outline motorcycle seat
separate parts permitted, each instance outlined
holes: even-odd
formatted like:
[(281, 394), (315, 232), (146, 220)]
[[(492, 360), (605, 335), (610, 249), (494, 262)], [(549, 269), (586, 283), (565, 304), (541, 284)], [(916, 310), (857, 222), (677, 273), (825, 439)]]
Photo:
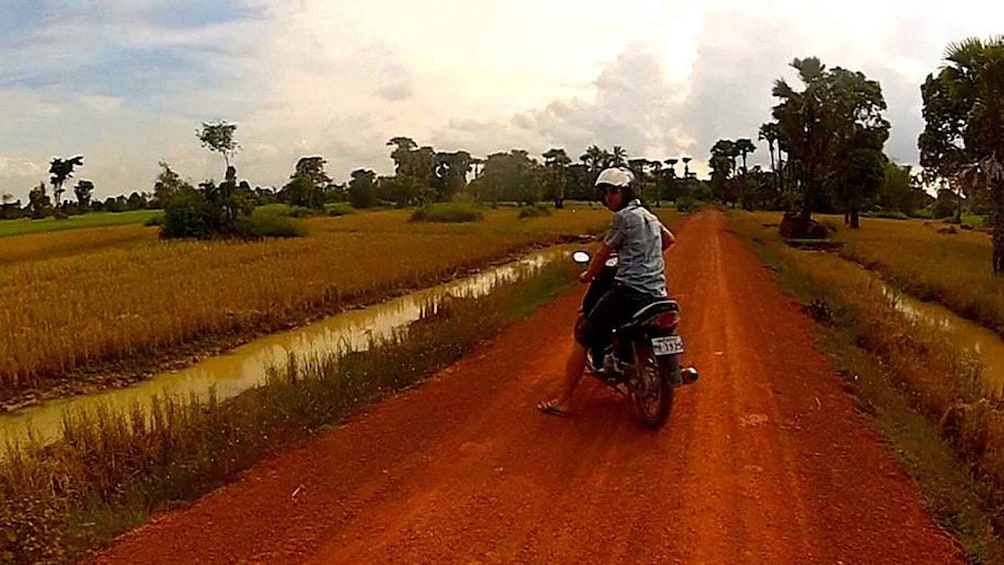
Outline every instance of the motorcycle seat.
[(667, 312), (680, 312), (679, 304), (675, 300), (665, 299), (661, 299), (644, 306), (637, 311), (632, 317), (629, 324), (639, 322)]

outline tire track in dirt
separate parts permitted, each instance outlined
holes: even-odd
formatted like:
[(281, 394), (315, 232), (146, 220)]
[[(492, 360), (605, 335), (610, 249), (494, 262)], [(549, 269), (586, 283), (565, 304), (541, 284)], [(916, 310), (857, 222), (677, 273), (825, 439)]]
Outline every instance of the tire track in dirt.
[(596, 563), (947, 563), (963, 561), (955, 543), (922, 511), (919, 496), (839, 384), (830, 363), (813, 347), (811, 322), (781, 292), (752, 252), (730, 231), (720, 212), (705, 212), (685, 221), (678, 244), (668, 255), (671, 290), (683, 308), (682, 330), (690, 359), (701, 369), (701, 381), (679, 391), (669, 424), (658, 434), (643, 430), (625, 402), (588, 377), (580, 389), (574, 418), (559, 419), (538, 414), (532, 405), (555, 390), (571, 341), (571, 324), (583, 289), (576, 289), (509, 328), (422, 387), (386, 401), (305, 446), (275, 456), (186, 509), (160, 515), (96, 558), (99, 563), (282, 563), (569, 562)]

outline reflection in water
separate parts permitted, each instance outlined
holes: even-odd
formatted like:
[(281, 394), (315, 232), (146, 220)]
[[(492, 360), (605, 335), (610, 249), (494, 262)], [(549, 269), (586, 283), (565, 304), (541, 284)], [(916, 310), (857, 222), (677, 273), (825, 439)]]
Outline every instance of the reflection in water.
[(330, 351), (347, 346), (360, 350), (367, 348), (371, 338), (389, 335), (391, 331), (418, 319), (422, 307), (437, 302), (446, 296), (482, 296), (490, 292), (497, 283), (530, 275), (554, 260), (568, 255), (569, 250), (557, 248), (534, 253), (516, 262), (486, 270), (479, 274), (396, 298), (367, 308), (345, 312), (293, 331), (269, 335), (222, 355), (206, 359), (186, 369), (158, 374), (150, 379), (125, 388), (54, 400), (10, 414), (0, 415), (0, 443), (23, 440), (30, 429), (35, 437), (43, 441), (51, 441), (59, 436), (64, 412), (69, 409), (93, 410), (99, 406), (107, 406), (113, 409), (128, 409), (134, 405), (146, 407), (154, 396), (205, 399), (212, 388), (219, 400), (230, 398), (265, 381), (265, 367), (270, 366), (283, 367), (291, 353), (299, 356)]
[(898, 311), (906, 315), (910, 320), (925, 324), (943, 333), (944, 337), (961, 352), (969, 355), (980, 362), (980, 379), (988, 395), (1000, 396), (1004, 390), (1004, 340), (994, 332), (957, 315), (945, 307), (935, 303), (924, 302), (914, 299), (882, 284), (881, 290)]

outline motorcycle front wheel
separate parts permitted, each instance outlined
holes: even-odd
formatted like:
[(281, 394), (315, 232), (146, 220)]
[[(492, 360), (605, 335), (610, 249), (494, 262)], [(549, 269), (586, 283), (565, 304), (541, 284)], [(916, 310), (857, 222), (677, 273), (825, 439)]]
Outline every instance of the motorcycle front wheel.
[(668, 419), (673, 403), (673, 389), (671, 385), (669, 376), (672, 372), (662, 370), (650, 343), (634, 343), (634, 362), (632, 368), (635, 377), (630, 380), (632, 392), (643, 422), (648, 428), (655, 429), (662, 428)]

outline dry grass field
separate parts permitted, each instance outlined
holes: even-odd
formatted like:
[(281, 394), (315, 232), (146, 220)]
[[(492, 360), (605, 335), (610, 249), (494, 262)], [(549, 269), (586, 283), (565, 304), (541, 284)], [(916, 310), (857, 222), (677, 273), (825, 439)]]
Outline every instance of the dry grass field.
[(137, 226), (79, 230), (4, 238), (0, 256), (0, 286), (5, 289), (4, 305), (0, 312), (0, 392), (7, 394), (39, 385), (46, 377), (70, 374), (82, 366), (162, 353), (173, 346), (218, 335), (275, 331), (294, 321), (353, 304), (371, 302), (402, 290), (428, 285), (535, 246), (553, 243), (566, 236), (594, 232), (608, 225), (609, 211), (588, 207), (556, 211), (553, 216), (520, 221), (515, 209), (489, 210), (483, 221), (469, 224), (428, 224), (408, 222), (409, 211), (381, 211), (306, 220), (311, 234), (306, 238), (252, 242), (158, 241), (156, 229)]
[[(862, 218), (862, 229), (854, 230), (843, 226), (842, 217), (816, 214), (815, 219), (837, 229), (832, 238), (842, 242), (839, 254), (881, 274), (904, 291), (922, 300), (939, 302), (963, 316), (1004, 335), (1004, 284), (991, 273), (991, 241), (986, 233), (974, 230), (964, 230), (938, 221)], [(780, 212), (758, 212), (750, 216), (765, 224), (777, 224), (781, 219)]]
[[(803, 300), (820, 299), (830, 308), (824, 312), (810, 310), (818, 319), (844, 336), (845, 341), (870, 354), (882, 372), (888, 374), (900, 389), (908, 391), (914, 409), (928, 419), (974, 469), (997, 485), (1004, 486), (1004, 407), (1001, 400), (986, 397), (979, 379), (979, 363), (957, 350), (937, 328), (910, 319), (896, 310), (892, 301), (879, 290), (875, 275), (836, 254), (795, 250), (782, 242), (776, 227), (764, 226), (780, 219), (776, 214), (736, 212), (730, 214), (730, 221), (738, 233), (754, 242), (765, 261), (774, 268), (787, 289)], [(985, 234), (957, 234), (963, 237), (945, 236), (919, 221), (871, 220), (858, 232), (839, 229), (837, 236), (848, 242), (843, 252), (883, 262), (882, 269), (898, 278), (912, 273), (951, 290), (953, 274), (959, 284), (990, 277), (961, 271), (965, 267), (975, 270), (980, 247), (990, 247)], [(989, 259), (978, 266), (989, 271)], [(854, 385), (868, 389), (869, 383)]]

